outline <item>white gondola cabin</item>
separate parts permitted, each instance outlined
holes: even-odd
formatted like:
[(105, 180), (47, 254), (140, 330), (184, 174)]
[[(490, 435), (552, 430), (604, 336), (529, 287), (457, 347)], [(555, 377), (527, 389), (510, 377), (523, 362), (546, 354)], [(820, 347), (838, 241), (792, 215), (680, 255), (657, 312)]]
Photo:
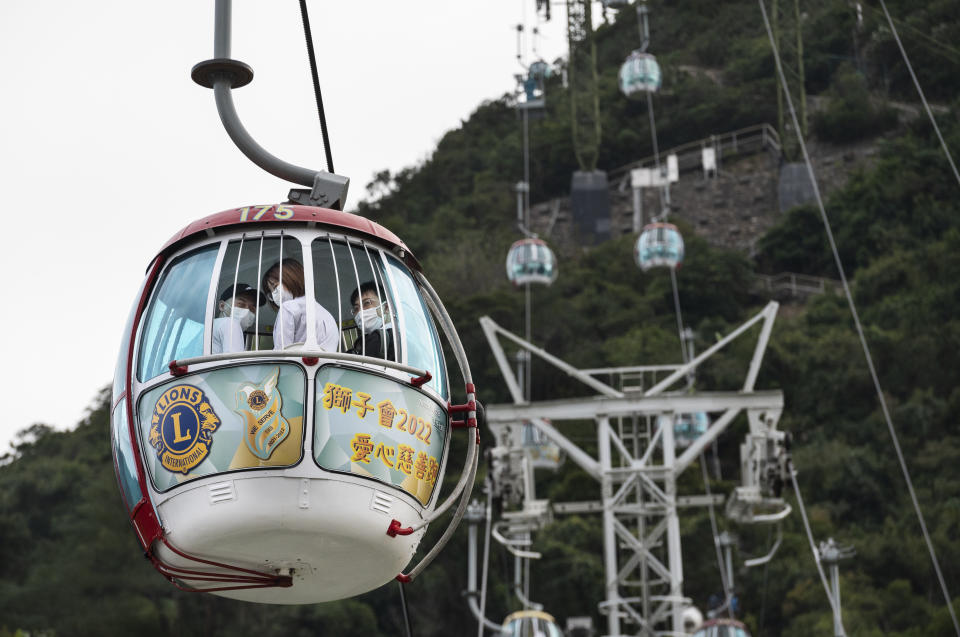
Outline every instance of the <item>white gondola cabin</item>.
[[(476, 427), (474, 392), (462, 347), (446, 314), (406, 246), (387, 229), (355, 215), (309, 206), (276, 205), (231, 209), (192, 223), (170, 240), (152, 262), (125, 329), (116, 373), (112, 418), (113, 454), (122, 496), (143, 549), (158, 571), (182, 589), (266, 603), (314, 603), (360, 594), (395, 579), (413, 557), (428, 522), (460, 496), (457, 489), (438, 507), (453, 426)], [(466, 378), (467, 403), (453, 406), (437, 324), (449, 340)], [(477, 435), (470, 431), (460, 488), (474, 479)]]
[(506, 262), (506, 269), (507, 277), (514, 286), (520, 286), (532, 283), (549, 285), (554, 282), (558, 275), (556, 258), (553, 252), (543, 240), (535, 238), (526, 238), (516, 241), (510, 248)]
[(693, 637), (752, 637), (745, 624), (739, 621), (731, 619), (711, 619), (699, 626), (693, 634)]
[(554, 443), (539, 429), (530, 422), (524, 420), (522, 430), (522, 441), (525, 452), (530, 461), (533, 468), (542, 468), (556, 470), (563, 464), (564, 456), (559, 446)]
[(523, 610), (511, 614), (505, 619), (500, 633), (500, 637), (563, 637), (563, 633), (557, 624), (553, 616), (542, 611), (532, 610)]
[(644, 227), (635, 245), (634, 255), (638, 266), (644, 271), (657, 267), (677, 268), (681, 266), (684, 256), (684, 244), (682, 236), (675, 225), (659, 222), (650, 224)]
[(543, 80), (549, 78), (552, 74), (552, 70), (549, 64), (541, 59), (531, 63), (528, 70), (529, 72), (529, 76)]
[[(686, 448), (707, 431), (710, 424), (710, 420), (707, 412), (695, 412), (691, 413), (677, 414), (673, 423), (674, 437), (676, 448)], [(657, 426), (664, 426), (670, 422), (670, 418), (666, 416), (659, 416), (657, 422)]]
[(621, 66), (619, 73), (619, 86), (622, 93), (628, 97), (638, 97), (651, 93), (659, 91), (662, 81), (661, 69), (655, 57), (651, 54), (639, 51), (633, 51)]

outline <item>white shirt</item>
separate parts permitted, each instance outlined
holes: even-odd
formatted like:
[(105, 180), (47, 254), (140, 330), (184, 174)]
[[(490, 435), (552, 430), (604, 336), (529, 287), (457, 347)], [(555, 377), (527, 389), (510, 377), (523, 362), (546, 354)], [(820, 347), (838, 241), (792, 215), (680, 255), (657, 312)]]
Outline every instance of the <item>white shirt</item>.
[[(283, 303), (281, 309), (278, 313), (274, 326), (274, 349), (283, 349), (295, 344), (303, 344), (306, 340), (307, 326), (306, 307), (307, 299), (302, 296)], [(316, 339), (320, 348), (326, 351), (336, 351), (339, 338), (339, 332), (334, 316), (320, 304), (314, 301), (316, 330)]]
[(246, 350), (243, 329), (238, 319), (231, 317), (220, 317), (214, 319), (213, 324), (212, 345), (211, 354), (241, 352)]

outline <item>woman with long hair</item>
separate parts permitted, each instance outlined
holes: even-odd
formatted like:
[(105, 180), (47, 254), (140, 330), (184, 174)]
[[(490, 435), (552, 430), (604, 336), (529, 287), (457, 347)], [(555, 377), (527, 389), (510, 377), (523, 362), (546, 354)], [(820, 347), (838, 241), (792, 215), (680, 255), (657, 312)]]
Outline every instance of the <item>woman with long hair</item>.
[[(307, 304), (303, 265), (295, 259), (284, 259), (268, 269), (263, 278), (263, 287), (272, 305), (278, 310), (273, 332), (274, 349), (282, 349), (295, 345), (305, 343), (307, 334)], [(328, 310), (314, 300), (317, 345), (325, 351), (336, 351), (339, 338), (339, 331), (334, 318)]]

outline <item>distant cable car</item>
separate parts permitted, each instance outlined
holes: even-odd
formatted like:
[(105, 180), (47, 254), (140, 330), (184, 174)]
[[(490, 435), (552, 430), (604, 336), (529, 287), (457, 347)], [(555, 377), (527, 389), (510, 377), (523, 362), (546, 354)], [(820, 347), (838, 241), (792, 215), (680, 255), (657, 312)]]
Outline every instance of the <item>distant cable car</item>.
[(656, 92), (661, 88), (662, 76), (660, 67), (653, 55), (637, 50), (630, 54), (622, 65), (619, 72), (619, 86), (622, 93), (628, 97), (636, 97), (646, 93)]
[(530, 422), (524, 420), (523, 424), (522, 435), (523, 446), (534, 468), (543, 468), (555, 470), (561, 466), (564, 458), (559, 446), (554, 443), (539, 429)]
[(551, 285), (558, 275), (556, 258), (553, 252), (543, 240), (536, 238), (526, 238), (516, 241), (510, 248), (506, 262), (506, 271), (508, 279), (516, 286), (520, 286), (532, 283)]
[(511, 613), (505, 620), (500, 633), (501, 637), (563, 637), (563, 633), (557, 624), (553, 616), (542, 611), (532, 610), (525, 610)]
[[(463, 512), (475, 473), (478, 437), (470, 432), (460, 483), (441, 505), (438, 501), (454, 426), (476, 427), (475, 393), (463, 348), (443, 306), (405, 245), (389, 230), (356, 215), (311, 206), (271, 205), (227, 210), (192, 223), (174, 236), (153, 260), (125, 328), (113, 392), (112, 433), (115, 467), (124, 502), (144, 551), (157, 570), (180, 588), (265, 603), (314, 603), (351, 596), (418, 573), (435, 551), (407, 575), (398, 575), (413, 557), (427, 524), (461, 498), (450, 527), (434, 548), (444, 545)], [(439, 333), (445, 334), (465, 376), (467, 403), (453, 406)]]
[(537, 60), (528, 67), (526, 75), (515, 75), (521, 90), (516, 106), (538, 116), (543, 116), (541, 112), (545, 107), (545, 82), (552, 72), (550, 67), (544, 60)]
[(541, 79), (549, 78), (552, 74), (552, 70), (548, 63), (541, 59), (530, 64), (528, 71), (528, 76)]
[(657, 267), (679, 268), (682, 263), (684, 256), (684, 244), (682, 236), (675, 225), (661, 222), (656, 222), (644, 227), (636, 243), (634, 253), (635, 259), (639, 267), (644, 271)]
[[(676, 448), (685, 448), (706, 432), (710, 424), (709, 417), (706, 412), (696, 412), (692, 413), (677, 414), (673, 427), (675, 444)], [(661, 415), (658, 419), (658, 426), (669, 422), (669, 418)]]
[(731, 619), (710, 619), (699, 626), (693, 634), (693, 637), (752, 637), (746, 626), (746, 625), (739, 621)]

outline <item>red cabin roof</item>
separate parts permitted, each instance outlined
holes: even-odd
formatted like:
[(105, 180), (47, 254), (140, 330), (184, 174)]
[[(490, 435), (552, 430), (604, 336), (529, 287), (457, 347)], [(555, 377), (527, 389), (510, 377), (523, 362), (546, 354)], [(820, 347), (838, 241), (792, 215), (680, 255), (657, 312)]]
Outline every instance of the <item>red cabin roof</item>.
[(670, 229), (674, 230), (678, 230), (676, 225), (670, 223), (664, 222), (653, 222), (644, 226), (643, 230), (662, 228)]
[(313, 223), (323, 226), (343, 229), (355, 233), (360, 233), (379, 240), (392, 246), (402, 248), (406, 253), (407, 264), (420, 270), (420, 265), (409, 249), (393, 232), (374, 222), (360, 216), (330, 209), (297, 205), (273, 204), (244, 207), (227, 210), (207, 216), (189, 224), (178, 232), (166, 242), (158, 253), (163, 254), (199, 233), (226, 228), (236, 229), (240, 226), (255, 226), (272, 223), (295, 224)]
[(547, 246), (547, 243), (543, 240), (538, 238), (528, 237), (516, 241), (511, 245), (511, 249), (518, 246), (525, 245), (540, 245)]

